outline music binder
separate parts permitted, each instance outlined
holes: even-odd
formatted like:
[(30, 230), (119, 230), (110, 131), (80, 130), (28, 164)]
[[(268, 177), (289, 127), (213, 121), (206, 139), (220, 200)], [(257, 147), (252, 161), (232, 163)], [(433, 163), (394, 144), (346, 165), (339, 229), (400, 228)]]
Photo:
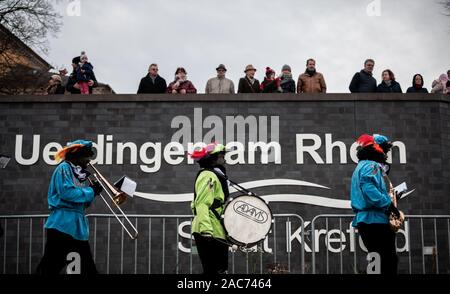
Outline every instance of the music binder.
[(133, 196), (136, 191), (137, 185), (137, 183), (125, 176), (124, 176), (116, 182), (114, 184), (115, 187), (124, 192), (130, 197), (134, 197)]

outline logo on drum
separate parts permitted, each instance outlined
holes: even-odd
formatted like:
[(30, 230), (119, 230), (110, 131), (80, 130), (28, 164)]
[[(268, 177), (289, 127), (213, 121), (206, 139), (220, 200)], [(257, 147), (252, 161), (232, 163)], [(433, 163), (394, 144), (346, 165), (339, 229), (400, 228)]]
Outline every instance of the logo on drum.
[(268, 214), (264, 211), (250, 204), (243, 201), (238, 201), (234, 204), (233, 208), (235, 212), (249, 219), (262, 224), (268, 221)]

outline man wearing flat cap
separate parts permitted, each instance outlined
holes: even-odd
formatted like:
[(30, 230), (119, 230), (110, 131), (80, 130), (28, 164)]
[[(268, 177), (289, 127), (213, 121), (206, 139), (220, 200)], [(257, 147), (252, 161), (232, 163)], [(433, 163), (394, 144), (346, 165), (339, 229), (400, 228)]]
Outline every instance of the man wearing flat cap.
[(256, 72), (256, 68), (254, 68), (252, 64), (248, 65), (247, 65), (244, 71), (246, 75), (246, 76), (240, 79), (238, 89), (238, 93), (260, 93), (261, 91), (260, 86), (260, 82), (254, 77)]
[(216, 77), (209, 79), (206, 85), (205, 93), (208, 94), (233, 94), (235, 93), (234, 84), (231, 80), (226, 78), (225, 75), (227, 70), (225, 66), (226, 65), (220, 64), (216, 69), (217, 73), (217, 77)]

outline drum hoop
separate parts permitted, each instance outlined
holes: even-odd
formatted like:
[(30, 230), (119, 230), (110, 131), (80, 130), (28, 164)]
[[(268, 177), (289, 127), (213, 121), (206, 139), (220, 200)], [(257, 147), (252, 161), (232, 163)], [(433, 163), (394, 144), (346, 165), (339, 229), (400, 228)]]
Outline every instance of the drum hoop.
[(272, 229), (274, 218), (272, 210), (269, 204), (261, 197), (257, 195), (251, 195), (244, 194), (234, 197), (230, 196), (226, 203), (224, 207), (223, 213), (225, 213), (226, 209), (230, 204), (232, 202), (236, 199), (246, 196), (249, 197), (254, 197), (258, 198), (264, 203), (265, 203), (269, 211), (271, 219), (271, 222), (269, 230), (267, 234), (261, 239), (255, 242), (251, 243), (244, 243), (236, 240), (230, 236), (229, 235), (225, 227), (225, 220), (223, 217), (223, 227), (227, 238), (230, 242), (239, 246), (242, 246), (247, 248), (252, 247), (264, 241), (269, 234)]

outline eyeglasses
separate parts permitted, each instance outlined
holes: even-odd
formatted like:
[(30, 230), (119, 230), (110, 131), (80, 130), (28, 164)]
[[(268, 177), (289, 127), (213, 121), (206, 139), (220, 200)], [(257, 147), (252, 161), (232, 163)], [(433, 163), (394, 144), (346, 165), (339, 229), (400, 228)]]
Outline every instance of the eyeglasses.
[(151, 68), (152, 71), (158, 71), (160, 69), (156, 68)]

